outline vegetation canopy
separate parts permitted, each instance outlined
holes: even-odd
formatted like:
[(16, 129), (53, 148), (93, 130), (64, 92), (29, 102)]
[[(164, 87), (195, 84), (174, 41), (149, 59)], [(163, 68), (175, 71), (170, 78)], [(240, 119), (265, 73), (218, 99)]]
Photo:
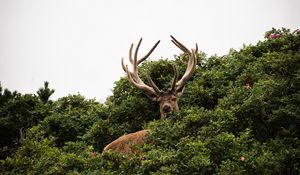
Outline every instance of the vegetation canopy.
[[(207, 57), (203, 52), (197, 54), (197, 63), (195, 72), (188, 82), (182, 96), (179, 101), (180, 113), (172, 115), (166, 119), (158, 120), (160, 115), (158, 104), (149, 100), (145, 94), (131, 85), (125, 76), (116, 82), (113, 91), (113, 95), (108, 98), (104, 104), (86, 98), (79, 94), (63, 97), (57, 100), (50, 100), (54, 90), (50, 88), (48, 82), (34, 94), (22, 94), (0, 87), (0, 174), (156, 174), (300, 174), (300, 39), (300, 30), (292, 31), (284, 29), (273, 29), (265, 33), (265, 39), (254, 45), (244, 45), (242, 49), (238, 50), (231, 49), (227, 55)], [(174, 72), (172, 68), (174, 64), (178, 67), (179, 78), (185, 73), (188, 57), (185, 53), (172, 60), (162, 59), (156, 62), (146, 61), (139, 68), (139, 76), (146, 83), (149, 69), (152, 79), (161, 90), (170, 88)], [(138, 131), (143, 129), (151, 129), (150, 134), (140, 153), (130, 156), (111, 152), (102, 152), (104, 146), (124, 134)]]

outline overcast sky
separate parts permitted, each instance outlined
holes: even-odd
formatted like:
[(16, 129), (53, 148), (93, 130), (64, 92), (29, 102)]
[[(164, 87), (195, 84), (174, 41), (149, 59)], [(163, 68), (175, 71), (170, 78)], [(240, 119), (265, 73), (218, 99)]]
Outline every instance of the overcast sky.
[(131, 43), (137, 43), (140, 37), (144, 38), (140, 51), (142, 55), (158, 40), (162, 41), (149, 59), (156, 60), (162, 57), (167, 58), (173, 58), (173, 55), (182, 53), (170, 41), (170, 33), (191, 49), (197, 41), (200, 50), (210, 55), (216, 54), (221, 55), (227, 54), (230, 48), (239, 49), (245, 44), (254, 44), (263, 39), (264, 32), (274, 27), (278, 28), (285, 27), (294, 30), (300, 27), (300, 0), (294, 0), (202, 0), (76, 0), (0, 0), (0, 80), (3, 87), (23, 93), (34, 93), (42, 86), (44, 81), (49, 81), (51, 87), (56, 90), (52, 98), (56, 99), (71, 94), (79, 93), (88, 98), (95, 98), (103, 102), (110, 95), (115, 82), (124, 74), (120, 64), (120, 60), (122, 56), (128, 59), (128, 51)]

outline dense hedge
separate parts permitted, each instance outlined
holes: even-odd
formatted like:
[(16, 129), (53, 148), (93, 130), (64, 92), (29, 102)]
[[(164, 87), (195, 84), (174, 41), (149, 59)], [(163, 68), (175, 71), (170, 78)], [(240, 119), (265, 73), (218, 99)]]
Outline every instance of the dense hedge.
[[(190, 174), (300, 174), (300, 65), (300, 30), (292, 32), (287, 29), (273, 29), (265, 33), (265, 39), (254, 45), (245, 46), (239, 51), (231, 49), (228, 55), (207, 57), (204, 53), (199, 53), (196, 72), (189, 82), (180, 100), (180, 113), (163, 120), (157, 120), (159, 116), (158, 105), (147, 98), (143, 93), (132, 86), (125, 77), (116, 82), (112, 96), (108, 98), (104, 105), (93, 100), (89, 100), (80, 95), (72, 95), (53, 101), (48, 99), (54, 91), (49, 88), (47, 82), (36, 94), (23, 94), (0, 88), (0, 119), (1, 153), (0, 174)], [(150, 128), (151, 132), (143, 148), (143, 152), (137, 155), (126, 156), (109, 152), (101, 153), (104, 146), (121, 135), (142, 129)], [(180, 75), (184, 73), (186, 66), (186, 55), (178, 55), (173, 61), (161, 60), (154, 62), (146, 62), (141, 67), (141, 75), (144, 79), (146, 74), (150, 69), (153, 78), (158, 86), (165, 89), (169, 87), (173, 72), (170, 65), (175, 64), (179, 67)]]

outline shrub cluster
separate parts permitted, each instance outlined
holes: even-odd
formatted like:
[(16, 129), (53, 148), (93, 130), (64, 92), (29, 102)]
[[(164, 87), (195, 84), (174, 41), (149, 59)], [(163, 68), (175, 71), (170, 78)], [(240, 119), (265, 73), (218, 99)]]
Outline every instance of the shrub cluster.
[[(113, 95), (103, 104), (87, 99), (80, 95), (72, 95), (53, 101), (48, 99), (54, 91), (48, 88), (48, 82), (36, 94), (21, 94), (0, 88), (0, 149), (1, 153), (0, 168), (0, 174), (190, 174), (300, 174), (300, 49), (300, 34), (299, 30), (292, 32), (285, 28), (269, 30), (265, 35), (265, 39), (254, 45), (245, 46), (239, 51), (232, 49), (227, 55), (207, 57), (204, 53), (199, 52), (196, 71), (186, 87), (185, 91), (180, 100), (180, 114), (173, 115), (163, 120), (158, 120), (159, 116), (158, 104), (150, 101), (144, 93), (132, 86), (125, 77), (116, 82), (113, 91)], [(151, 132), (140, 154), (130, 156), (109, 152), (102, 153), (103, 146), (124, 134), (136, 131), (145, 128), (150, 128)], [(183, 75), (186, 67), (187, 55), (178, 55), (173, 61), (161, 60), (154, 62), (147, 62), (142, 65), (140, 73), (143, 79), (149, 70), (155, 82), (160, 88), (167, 89), (170, 85), (173, 73), (171, 64), (177, 64), (179, 71), (179, 75)]]

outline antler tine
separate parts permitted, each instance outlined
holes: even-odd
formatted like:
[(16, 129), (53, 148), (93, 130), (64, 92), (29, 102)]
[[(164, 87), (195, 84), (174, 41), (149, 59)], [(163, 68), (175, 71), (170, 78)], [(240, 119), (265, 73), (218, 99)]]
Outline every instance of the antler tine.
[(184, 52), (188, 54), (189, 56), (188, 65), (186, 70), (182, 78), (177, 82), (175, 86), (176, 86), (176, 91), (181, 91), (188, 80), (192, 75), (195, 70), (196, 66), (197, 58), (196, 59), (196, 54), (198, 50), (198, 46), (196, 42), (196, 49), (191, 49), (191, 51), (189, 50), (182, 44), (171, 35), (172, 41), (176, 46)]
[[(132, 52), (134, 44), (132, 43), (129, 50), (129, 60), (132, 65), (133, 63)], [(126, 72), (126, 70), (124, 62), (124, 58), (122, 57), (121, 61), (123, 70)]]
[(150, 50), (146, 55), (139, 60), (138, 61), (137, 65), (138, 63), (138, 65), (146, 59), (147, 59), (157, 46), (160, 42), (160, 41), (159, 39), (156, 43)]
[(153, 90), (154, 89), (156, 93), (160, 94), (162, 92), (157, 86), (152, 79), (150, 75), (150, 72), (148, 72), (147, 77), (148, 83), (149, 83), (152, 88), (153, 86)]
[(132, 71), (131, 73), (128, 69), (128, 65), (125, 65), (124, 60), (124, 58), (121, 59), (122, 67), (125, 72), (126, 72), (129, 82), (139, 89), (143, 90), (150, 94), (157, 96), (161, 91), (159, 89), (152, 80), (149, 74), (147, 78), (150, 85), (150, 86), (144, 83), (139, 76), (137, 66), (143, 61), (149, 57), (149, 56), (154, 50), (160, 42), (159, 40), (150, 50), (145, 56), (140, 59), (138, 59), (138, 54), (139, 48), (141, 44), (142, 40), (142, 38), (141, 38), (138, 43), (134, 52), (133, 58), (132, 55), (133, 47), (134, 45), (132, 44), (129, 50), (129, 59), (132, 65)]
[(171, 89), (172, 93), (175, 89), (176, 91), (176, 84), (178, 80), (178, 69), (177, 68), (173, 63), (172, 66), (174, 73), (174, 77), (172, 81), (172, 85)]
[(174, 37), (171, 35), (170, 35), (172, 39), (171, 41), (179, 48), (184, 52), (190, 54), (191, 52), (182, 44)]
[(138, 83), (135, 81), (131, 72), (129, 72), (128, 67), (126, 64), (126, 71), (129, 82), (139, 89), (143, 90), (147, 92), (149, 92), (155, 94), (155, 93), (154, 89), (142, 83), (143, 84)]
[[(160, 40), (156, 42), (156, 43), (145, 56), (138, 60), (137, 61), (137, 65), (138, 65), (142, 62), (148, 58), (155, 49), (160, 42)], [(134, 44), (131, 44), (129, 51), (129, 60), (131, 64), (134, 64), (134, 59), (132, 57), (132, 52)], [(125, 70), (124, 57), (123, 59), (122, 57), (122, 67), (125, 72)], [(142, 38), (141, 38), (139, 43), (141, 43)], [(136, 53), (137, 51), (140, 48), (137, 48)]]
[(131, 64), (133, 64), (132, 54), (132, 50), (134, 45), (132, 42), (129, 52), (129, 59)]
[(138, 63), (137, 58), (138, 60), (138, 51), (142, 41), (142, 38), (140, 38), (140, 39), (137, 46), (135, 50), (133, 64), (134, 73), (136, 71)]
[(124, 63), (124, 58), (122, 56), (121, 60), (121, 64), (124, 71), (125, 72), (127, 73), (126, 68), (127, 64), (126, 67)]

